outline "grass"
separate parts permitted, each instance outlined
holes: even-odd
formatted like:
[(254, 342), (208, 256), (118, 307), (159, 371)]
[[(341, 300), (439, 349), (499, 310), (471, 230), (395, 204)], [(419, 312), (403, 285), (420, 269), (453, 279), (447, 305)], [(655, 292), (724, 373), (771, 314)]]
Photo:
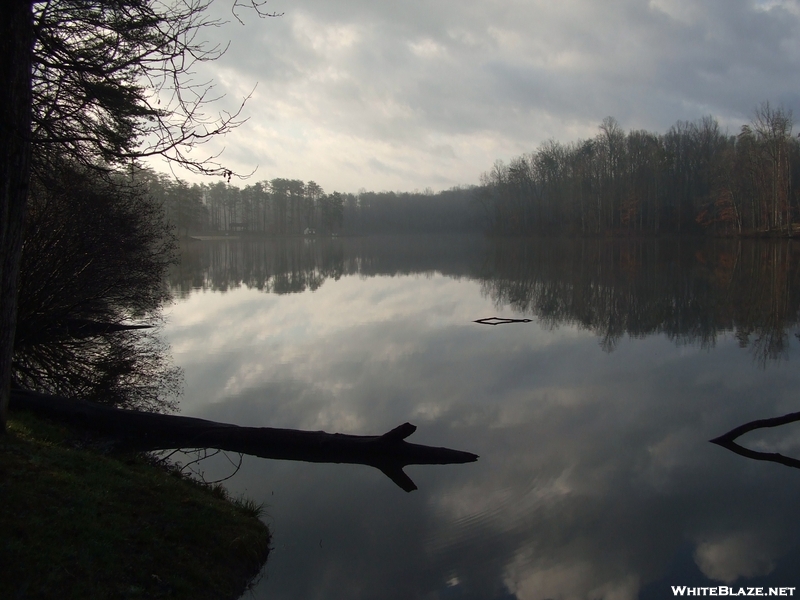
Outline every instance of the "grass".
[(266, 561), (270, 548), (270, 532), (259, 519), (264, 507), (249, 500), (231, 500), (221, 486), (207, 487), (156, 465), (139, 455), (113, 456), (74, 446), (71, 430), (24, 413), (11, 414), (7, 435), (0, 435), (0, 599), (142, 599), (146, 598), (197, 599), (238, 599)]

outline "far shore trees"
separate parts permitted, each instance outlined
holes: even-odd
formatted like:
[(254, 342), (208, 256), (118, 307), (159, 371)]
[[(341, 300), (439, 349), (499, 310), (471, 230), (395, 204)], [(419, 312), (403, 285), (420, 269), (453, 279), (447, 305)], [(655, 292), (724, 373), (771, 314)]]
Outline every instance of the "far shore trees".
[(792, 135), (792, 112), (765, 102), (756, 109), (751, 124), (743, 126), (738, 136), (724, 134), (713, 117), (705, 117), (695, 122), (678, 122), (663, 135), (642, 131), (623, 132), (615, 118), (604, 119), (595, 138), (568, 144), (548, 140), (534, 153), (513, 159), (508, 165), (498, 161), (482, 178), (478, 198), (482, 206), (485, 230), (498, 236), (543, 233), (591, 234), (624, 233), (641, 235), (698, 233), (784, 235), (795, 234), (800, 206), (800, 141)]
[(435, 194), (426, 192), (361, 192), (357, 195), (335, 191), (328, 194), (317, 182), (282, 178), (258, 181), (240, 188), (223, 180), (212, 184), (191, 184), (142, 167), (132, 170), (132, 179), (163, 205), (168, 218), (182, 237), (200, 234), (237, 234), (279, 236), (299, 236), (309, 229), (316, 234), (426, 233), (459, 233), (480, 231), (472, 187), (453, 188)]

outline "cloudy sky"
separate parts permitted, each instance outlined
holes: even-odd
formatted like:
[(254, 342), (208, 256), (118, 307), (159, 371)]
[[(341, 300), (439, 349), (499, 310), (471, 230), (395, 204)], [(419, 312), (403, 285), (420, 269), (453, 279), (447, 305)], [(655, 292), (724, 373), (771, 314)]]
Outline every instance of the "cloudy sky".
[[(444, 189), (461, 184), (474, 184), (496, 159), (509, 160), (551, 138), (565, 142), (594, 136), (604, 116), (615, 116), (625, 130), (641, 128), (662, 133), (677, 120), (694, 120), (710, 113), (733, 134), (751, 116), (756, 105), (767, 100), (800, 114), (800, 3), (796, 0), (580, 0), (454, 0), (390, 2), (359, 0), (270, 0), (265, 9), (284, 14), (280, 18), (260, 19), (243, 9), (241, 25), (230, 13), (231, 2), (212, 2), (211, 12), (229, 23), (205, 33), (211, 42), (231, 43), (225, 57), (198, 70), (198, 79), (212, 78), (225, 99), (216, 105), (218, 109), (233, 108), (256, 86), (244, 112), (249, 122), (202, 152), (225, 148), (224, 163), (240, 172), (257, 170), (251, 181), (285, 177), (316, 181), (327, 191)], [(178, 176), (197, 181), (182, 171)]]

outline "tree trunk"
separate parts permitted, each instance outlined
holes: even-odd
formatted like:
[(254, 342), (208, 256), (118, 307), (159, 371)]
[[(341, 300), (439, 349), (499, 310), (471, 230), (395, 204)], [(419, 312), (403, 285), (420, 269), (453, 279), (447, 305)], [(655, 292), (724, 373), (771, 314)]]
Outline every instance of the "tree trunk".
[(33, 44), (33, 16), (31, 3), (23, 0), (0, 1), (0, 388), (0, 433), (5, 431), (9, 399), (11, 368), (16, 323), (18, 279), (30, 172), (31, 138), (31, 67)]
[(475, 454), (451, 449), (412, 444), (405, 441), (417, 428), (407, 422), (380, 436), (363, 436), (283, 429), (244, 427), (195, 418), (118, 409), (98, 404), (21, 390), (11, 390), (11, 405), (14, 410), (25, 410), (99, 434), (117, 450), (148, 451), (181, 448), (211, 448), (247, 454), (264, 458), (312, 462), (362, 464), (378, 468), (407, 493), (418, 488), (401, 469), (410, 464), (451, 464), (473, 462), (479, 457)]

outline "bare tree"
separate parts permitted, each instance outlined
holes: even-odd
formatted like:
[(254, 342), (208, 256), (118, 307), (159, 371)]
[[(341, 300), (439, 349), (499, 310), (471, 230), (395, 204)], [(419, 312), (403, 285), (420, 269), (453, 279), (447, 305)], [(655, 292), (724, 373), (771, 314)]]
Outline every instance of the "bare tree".
[(542, 232), (621, 233), (623, 229), (654, 232), (699, 233), (704, 229), (719, 233), (797, 235), (793, 222), (800, 203), (797, 183), (800, 179), (800, 140), (792, 136), (792, 112), (763, 103), (756, 111), (752, 124), (744, 126), (737, 137), (727, 135), (711, 115), (694, 122), (678, 121), (664, 136), (642, 131), (623, 132), (614, 118), (606, 118), (600, 126), (600, 133), (593, 139), (565, 145), (549, 140), (531, 155), (523, 155), (506, 164), (498, 161), (491, 172), (484, 174), (475, 199), (484, 206), (487, 229), (496, 234), (508, 234)]
[(762, 148), (762, 154), (766, 164), (768, 187), (766, 199), (769, 229), (778, 230), (784, 227), (791, 233), (790, 180), (789, 149), (793, 124), (792, 111), (787, 111), (780, 107), (776, 109), (771, 107), (769, 102), (764, 102), (756, 109), (753, 121), (753, 130)]
[(31, 140), (31, 72), (33, 37), (33, 21), (31, 5), (21, 2), (0, 2), (0, 105), (0, 433), (5, 431), (9, 398), (12, 359), (16, 324), (17, 302), (17, 289), (30, 170)]
[(189, 156), (186, 151), (217, 135), (224, 134), (244, 122), (240, 115), (243, 103), (235, 113), (207, 114), (211, 104), (218, 99), (210, 82), (194, 83), (194, 70), (197, 64), (218, 59), (226, 49), (202, 41), (202, 30), (221, 24), (205, 15), (211, 0), (188, 0), (164, 3), (156, 0), (117, 0), (98, 2), (82, 0), (52, 0), (33, 3), (34, 35), (32, 86), (33, 118), (31, 131), (34, 144), (42, 147), (36, 154), (46, 156), (52, 151), (68, 154), (89, 164), (112, 164), (153, 155), (164, 156), (197, 172), (227, 176), (231, 173), (213, 157), (200, 159)]

